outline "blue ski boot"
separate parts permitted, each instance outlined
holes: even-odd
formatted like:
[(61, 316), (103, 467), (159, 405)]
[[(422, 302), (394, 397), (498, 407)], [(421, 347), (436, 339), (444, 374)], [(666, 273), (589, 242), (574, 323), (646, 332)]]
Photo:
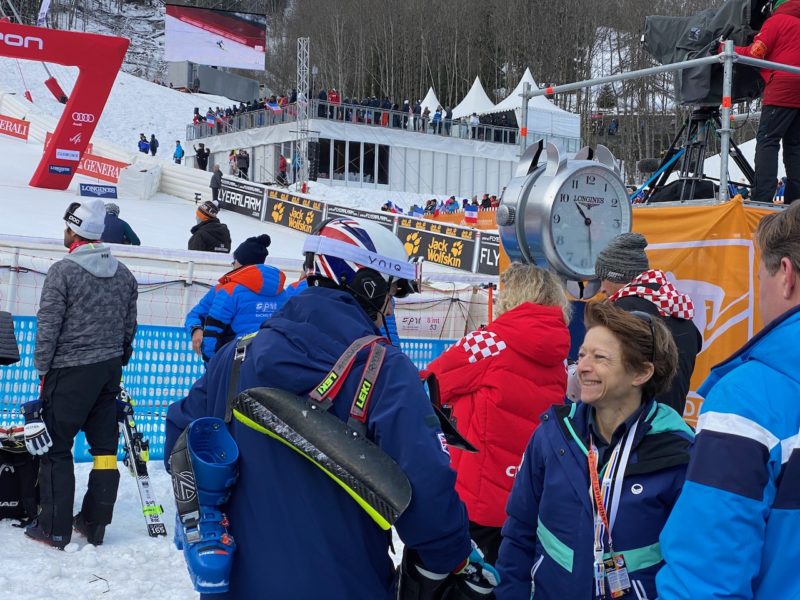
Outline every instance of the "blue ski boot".
[(209, 594), (227, 592), (235, 544), (233, 537), (228, 533), (228, 520), (223, 511), (223, 505), (227, 502), (231, 488), (237, 477), (238, 448), (222, 420), (208, 417), (195, 420), (181, 435), (177, 441), (170, 458), (174, 492), (177, 506), (176, 524), (174, 540), (176, 547), (183, 552), (194, 588), (198, 593)]

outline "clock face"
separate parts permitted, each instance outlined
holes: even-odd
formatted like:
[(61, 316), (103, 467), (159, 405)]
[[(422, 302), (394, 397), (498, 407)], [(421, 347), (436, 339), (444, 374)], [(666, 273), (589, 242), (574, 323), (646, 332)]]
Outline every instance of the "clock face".
[(595, 261), (599, 252), (603, 250), (614, 237), (621, 233), (631, 231), (631, 207), (624, 187), (607, 169), (590, 166), (578, 169), (571, 173), (555, 191), (550, 217), (551, 248), (567, 271), (580, 278), (593, 278)]

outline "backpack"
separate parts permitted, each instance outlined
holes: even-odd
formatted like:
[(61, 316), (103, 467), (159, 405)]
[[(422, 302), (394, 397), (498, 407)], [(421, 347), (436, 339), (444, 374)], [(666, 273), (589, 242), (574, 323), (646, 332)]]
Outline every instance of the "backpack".
[(21, 426), (11, 427), (0, 426), (0, 520), (6, 518), (16, 519), (26, 523), (37, 515), (39, 497), (37, 479), (39, 462), (38, 458), (29, 454), (24, 445)]

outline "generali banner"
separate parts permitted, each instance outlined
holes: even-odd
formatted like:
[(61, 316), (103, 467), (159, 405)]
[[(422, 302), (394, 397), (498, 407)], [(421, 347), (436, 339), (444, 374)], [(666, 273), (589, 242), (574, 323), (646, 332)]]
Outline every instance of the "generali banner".
[(26, 140), (28, 139), (30, 123), (27, 121), (21, 120), (5, 115), (0, 115), (0, 134), (2, 134), (21, 139)]
[[(56, 148), (56, 156), (61, 160), (77, 164), (74, 168), (70, 166), (64, 168), (74, 172), (76, 174), (81, 174), (112, 183), (117, 183), (119, 178), (120, 171), (130, 164), (91, 154), (93, 147), (90, 142), (87, 146), (87, 151), (81, 156), (79, 152), (75, 150), (63, 148)], [(45, 137), (44, 150), (47, 151), (53, 137), (53, 133), (47, 132)]]

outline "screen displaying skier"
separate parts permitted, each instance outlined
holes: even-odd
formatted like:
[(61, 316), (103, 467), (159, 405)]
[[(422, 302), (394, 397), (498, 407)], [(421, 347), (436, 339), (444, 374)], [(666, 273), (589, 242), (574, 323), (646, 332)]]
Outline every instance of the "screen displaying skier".
[(266, 16), (262, 15), (169, 4), (166, 6), (165, 29), (165, 60), (170, 62), (187, 61), (205, 65), (261, 70), (265, 69)]

